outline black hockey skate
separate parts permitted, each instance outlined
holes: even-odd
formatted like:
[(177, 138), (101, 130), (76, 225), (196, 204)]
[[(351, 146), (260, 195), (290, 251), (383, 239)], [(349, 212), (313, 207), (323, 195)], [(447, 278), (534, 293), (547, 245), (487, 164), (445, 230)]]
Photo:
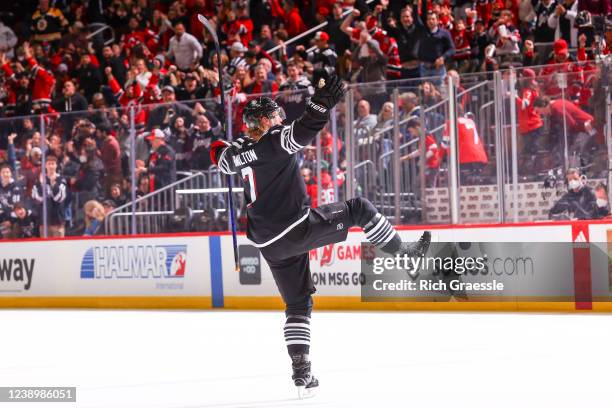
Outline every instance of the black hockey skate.
[[(429, 248), (431, 241), (431, 233), (428, 231), (424, 231), (418, 241), (410, 243), (402, 243), (400, 248), (397, 253), (401, 258), (405, 255), (410, 258), (419, 258), (425, 255)], [(413, 270), (408, 272), (411, 276), (416, 277), (420, 271)]]
[(411, 243), (402, 243), (402, 244), (398, 253), (400, 256), (406, 255), (409, 257), (419, 257), (424, 256), (429, 248), (431, 241), (431, 233), (428, 231), (424, 231), (418, 241)]
[(319, 384), (317, 379), (311, 374), (311, 363), (308, 359), (308, 355), (296, 355), (292, 357), (292, 365), (293, 373), (292, 378), (298, 391), (298, 398), (301, 399), (309, 398), (315, 396), (315, 391)]

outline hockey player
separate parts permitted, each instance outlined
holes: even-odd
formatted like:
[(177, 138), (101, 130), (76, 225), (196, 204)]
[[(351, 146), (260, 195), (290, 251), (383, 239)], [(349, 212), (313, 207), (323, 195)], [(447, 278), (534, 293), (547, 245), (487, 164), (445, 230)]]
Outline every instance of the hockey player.
[(310, 332), (309, 326), (312, 307), (312, 295), (315, 291), (309, 267), (309, 251), (328, 244), (345, 241), (349, 228), (356, 226), (363, 228), (369, 241), (389, 254), (401, 253), (420, 257), (429, 248), (430, 234), (426, 231), (417, 243), (409, 244), (402, 243), (400, 237), (389, 222), (368, 200), (361, 198), (310, 208), (304, 181), (301, 176), (297, 153), (312, 141), (329, 119), (329, 112), (343, 97), (346, 89), (338, 76), (318, 71), (314, 81), (316, 88), (301, 117), (285, 126), (280, 107), (271, 98), (263, 97), (251, 100), (244, 108), (243, 119), (247, 127), (247, 135), (230, 142), (218, 140), (211, 145), (211, 159), (224, 174), (241, 174), (247, 206), (247, 236), (261, 252), (269, 265), (286, 307), (286, 320), (284, 331), (287, 348), (292, 361), (293, 377), (300, 398), (307, 396), (318, 386), (318, 381), (311, 373), (311, 364), (309, 360)]

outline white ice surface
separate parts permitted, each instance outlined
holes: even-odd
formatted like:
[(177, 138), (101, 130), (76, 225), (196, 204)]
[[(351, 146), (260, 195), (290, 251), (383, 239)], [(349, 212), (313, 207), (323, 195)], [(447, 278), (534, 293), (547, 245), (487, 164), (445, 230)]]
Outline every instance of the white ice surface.
[(591, 408), (612, 406), (610, 368), (612, 364), (612, 316), (594, 315), (392, 313), (314, 313), (312, 321), (312, 357), (314, 371), (322, 385), (315, 399), (298, 401), (290, 377), (289, 361), (282, 337), (283, 316), (281, 312), (35, 311), (0, 311), (2, 338), (0, 342), (0, 386), (77, 386), (77, 404), (4, 404), (0, 406), (69, 407), (227, 408), (232, 407), (449, 407), (489, 408), (504, 407), (578, 407)]

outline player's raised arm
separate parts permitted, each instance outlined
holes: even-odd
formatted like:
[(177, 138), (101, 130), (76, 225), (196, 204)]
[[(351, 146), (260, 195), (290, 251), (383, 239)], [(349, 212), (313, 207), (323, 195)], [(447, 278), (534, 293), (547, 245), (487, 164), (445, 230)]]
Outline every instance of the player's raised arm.
[(336, 74), (326, 75), (322, 72), (322, 76), (317, 78), (316, 74), (314, 79), (315, 91), (307, 105), (303, 115), (298, 119), (292, 123), (292, 141), (302, 147), (310, 144), (320, 130), (322, 130), (329, 119), (329, 111), (345, 96), (346, 88), (341, 79)]
[[(224, 174), (235, 174), (242, 165), (255, 160), (259, 163), (276, 160), (282, 156), (293, 155), (311, 142), (329, 120), (329, 112), (343, 97), (346, 91), (345, 86), (339, 77), (324, 70), (319, 70), (315, 75), (315, 92), (308, 103), (302, 116), (289, 125), (282, 126), (283, 116), (281, 107), (273, 100), (267, 97), (261, 97), (251, 100), (245, 107), (243, 111), (243, 120), (247, 128), (247, 137), (241, 137), (231, 143), (226, 141), (215, 141), (211, 146), (210, 154), (211, 160)], [(258, 143), (263, 137), (264, 143)]]

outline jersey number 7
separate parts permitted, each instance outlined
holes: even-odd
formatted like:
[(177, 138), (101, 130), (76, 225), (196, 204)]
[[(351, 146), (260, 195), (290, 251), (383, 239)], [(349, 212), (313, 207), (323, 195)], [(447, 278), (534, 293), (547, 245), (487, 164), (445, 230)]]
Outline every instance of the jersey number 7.
[(249, 187), (250, 203), (251, 205), (256, 199), (256, 182), (254, 173), (252, 167), (245, 167), (241, 169), (241, 174), (244, 181)]

